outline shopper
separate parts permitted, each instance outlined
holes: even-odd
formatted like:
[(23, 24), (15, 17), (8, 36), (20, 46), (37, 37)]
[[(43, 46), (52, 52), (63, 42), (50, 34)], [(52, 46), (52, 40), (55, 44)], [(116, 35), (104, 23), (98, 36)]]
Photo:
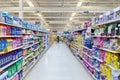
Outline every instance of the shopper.
[(57, 41), (59, 44), (59, 36), (57, 36)]

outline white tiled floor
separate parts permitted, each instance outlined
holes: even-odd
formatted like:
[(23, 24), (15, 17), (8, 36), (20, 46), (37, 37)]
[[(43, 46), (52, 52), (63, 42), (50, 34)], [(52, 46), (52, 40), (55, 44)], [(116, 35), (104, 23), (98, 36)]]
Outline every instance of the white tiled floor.
[(66, 45), (61, 43), (61, 44), (54, 43), (41, 59), (32, 70), (28, 75), (24, 80), (93, 80), (93, 79), (80, 63), (72, 54)]

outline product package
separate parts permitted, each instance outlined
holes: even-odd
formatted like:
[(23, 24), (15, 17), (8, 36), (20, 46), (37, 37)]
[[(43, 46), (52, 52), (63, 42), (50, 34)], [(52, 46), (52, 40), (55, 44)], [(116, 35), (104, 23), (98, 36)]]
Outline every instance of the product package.
[(13, 25), (13, 16), (11, 16), (11, 15), (7, 13), (4, 13), (2, 14), (5, 19), (5, 23), (12, 25)]

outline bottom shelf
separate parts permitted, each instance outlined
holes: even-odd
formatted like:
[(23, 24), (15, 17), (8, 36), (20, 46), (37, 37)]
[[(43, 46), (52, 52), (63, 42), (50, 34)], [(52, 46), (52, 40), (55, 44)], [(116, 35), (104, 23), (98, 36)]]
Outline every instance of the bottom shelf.
[(22, 80), (25, 78), (28, 73), (35, 65), (39, 60), (40, 59), (37, 60), (32, 62), (30, 67), (24, 72), (23, 73), (23, 79)]
[(80, 57), (76, 57), (79, 62), (81, 63), (88, 73), (92, 76), (94, 80), (97, 80), (94, 76), (86, 67), (83, 63), (79, 58)]

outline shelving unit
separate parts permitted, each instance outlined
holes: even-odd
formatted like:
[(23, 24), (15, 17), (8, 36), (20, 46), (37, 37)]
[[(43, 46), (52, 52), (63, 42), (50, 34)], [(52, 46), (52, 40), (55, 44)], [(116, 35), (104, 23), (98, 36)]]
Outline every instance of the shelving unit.
[[(33, 67), (34, 67), (37, 62), (38, 62), (40, 58), (43, 54), (43, 52), (47, 50), (48, 49), (44, 46), (48, 46), (49, 42), (48, 38), (50, 36), (44, 37), (49, 34), (45, 31), (42, 31), (40, 27), (37, 25), (32, 24), (28, 22), (27, 21), (27, 25), (25, 25), (26, 23), (26, 21), (24, 21), (19, 18), (17, 18), (21, 20), (16, 22), (19, 25), (14, 25), (14, 21), (11, 20), (11, 22), (7, 21), (8, 22), (0, 22), (0, 54), (0, 72), (1, 76), (5, 74), (8, 75), (5, 80), (12, 80), (16, 78), (18, 79), (16, 80), (23, 80), (24, 78), (31, 69)], [(45, 42), (47, 38), (47, 43)], [(6, 14), (8, 14), (7, 12)], [(21, 21), (23, 22), (20, 22)]]
[[(74, 48), (78, 51), (76, 52), (81, 52), (81, 58), (77, 58), (83, 65), (92, 76), (95, 80), (120, 80), (119, 75), (120, 77), (120, 46), (120, 27), (119, 29), (120, 23), (119, 24), (120, 19), (120, 15), (118, 15), (118, 11), (120, 14), (120, 7), (117, 8), (107, 13), (102, 15), (102, 18), (101, 15), (98, 17), (96, 17), (85, 23), (81, 29), (77, 30), (73, 30), (73, 32), (76, 31), (76, 32), (80, 31), (82, 32), (78, 35), (82, 35), (83, 36), (82, 40), (82, 44), (76, 44), (76, 42), (72, 43), (75, 44), (70, 46), (73, 47), (69, 49), (74, 50)], [(78, 45), (82, 45), (82, 49), (79, 50), (79, 48), (75, 46), (80, 46)], [(77, 40), (76, 37), (74, 38), (75, 42)], [(73, 52), (75, 55), (74, 51)]]

